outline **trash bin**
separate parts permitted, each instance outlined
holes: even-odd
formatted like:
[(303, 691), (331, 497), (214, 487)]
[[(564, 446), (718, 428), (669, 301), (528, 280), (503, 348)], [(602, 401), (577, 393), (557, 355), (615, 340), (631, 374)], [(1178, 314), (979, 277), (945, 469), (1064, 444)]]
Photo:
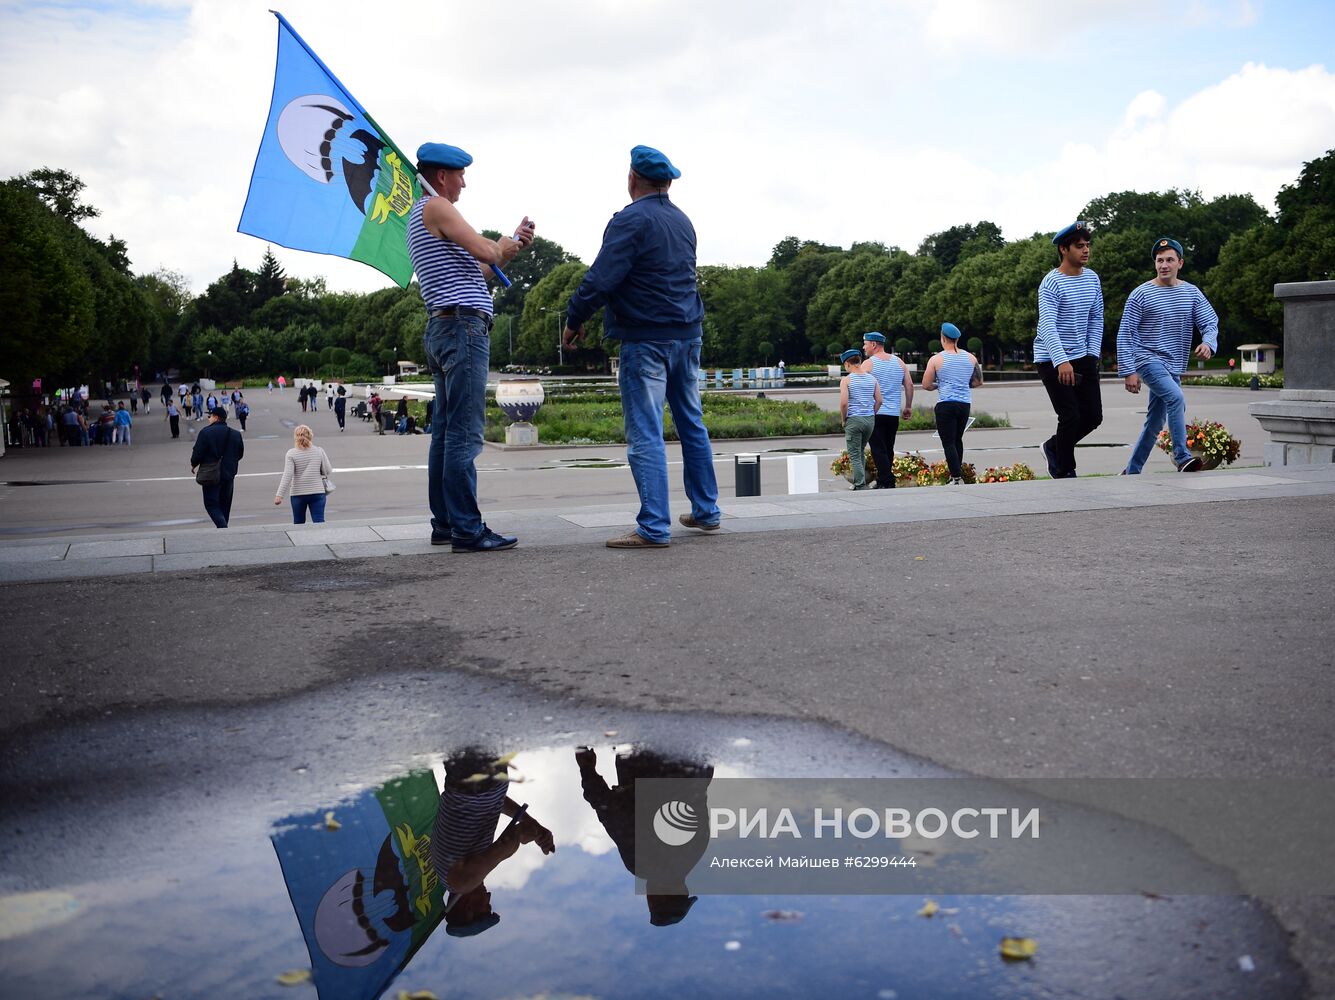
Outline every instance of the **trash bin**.
[(735, 457), (735, 496), (740, 497), (761, 496), (760, 467), (760, 457), (758, 453), (737, 453)]

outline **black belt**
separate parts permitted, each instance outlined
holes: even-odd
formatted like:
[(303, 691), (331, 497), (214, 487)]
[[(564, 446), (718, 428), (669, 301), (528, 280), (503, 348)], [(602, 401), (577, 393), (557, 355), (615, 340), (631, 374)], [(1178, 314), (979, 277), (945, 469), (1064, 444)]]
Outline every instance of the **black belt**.
[(448, 318), (473, 317), (485, 320), (489, 330), (493, 324), (493, 319), (492, 315), (480, 309), (467, 306), (459, 305), (439, 308), (431, 310), (429, 314), (429, 318)]

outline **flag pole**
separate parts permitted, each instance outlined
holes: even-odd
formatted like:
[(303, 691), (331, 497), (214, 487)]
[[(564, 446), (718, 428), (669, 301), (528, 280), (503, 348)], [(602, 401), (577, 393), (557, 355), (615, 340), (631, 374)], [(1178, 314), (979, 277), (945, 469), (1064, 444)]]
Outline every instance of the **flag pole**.
[[(285, 28), (316, 64), (336, 85), (348, 101), (380, 134), (385, 139), (387, 144), (403, 163), (416, 162), (407, 157), (387, 133), (352, 94), (347, 88), (305, 41), (287, 19), (278, 11), (271, 9), (268, 11), (277, 18), (281, 26)], [(512, 283), (498, 265), (488, 265), (501, 283), (508, 288)], [(419, 171), (415, 174), (421, 187), (434, 197), (440, 196)]]

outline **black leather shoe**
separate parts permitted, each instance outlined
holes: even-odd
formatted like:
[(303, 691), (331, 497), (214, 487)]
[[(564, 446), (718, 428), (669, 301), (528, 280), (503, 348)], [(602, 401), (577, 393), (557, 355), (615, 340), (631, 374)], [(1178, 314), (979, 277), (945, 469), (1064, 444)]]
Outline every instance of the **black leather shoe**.
[(515, 536), (504, 536), (484, 527), (483, 533), (475, 539), (467, 541), (452, 539), (452, 552), (482, 552), (499, 551), (515, 547), (519, 541)]

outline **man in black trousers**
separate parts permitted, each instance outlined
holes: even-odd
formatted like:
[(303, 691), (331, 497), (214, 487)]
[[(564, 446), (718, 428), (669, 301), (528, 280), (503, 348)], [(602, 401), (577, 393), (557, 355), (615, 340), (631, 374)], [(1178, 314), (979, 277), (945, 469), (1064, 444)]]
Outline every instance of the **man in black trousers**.
[(227, 413), (224, 407), (216, 407), (211, 411), (209, 424), (197, 434), (190, 460), (192, 471), (197, 473), (200, 467), (217, 463), (216, 477), (213, 482), (201, 483), (205, 510), (218, 528), (228, 527), (233, 494), (233, 484), (245, 449), (242, 434), (226, 425)]

